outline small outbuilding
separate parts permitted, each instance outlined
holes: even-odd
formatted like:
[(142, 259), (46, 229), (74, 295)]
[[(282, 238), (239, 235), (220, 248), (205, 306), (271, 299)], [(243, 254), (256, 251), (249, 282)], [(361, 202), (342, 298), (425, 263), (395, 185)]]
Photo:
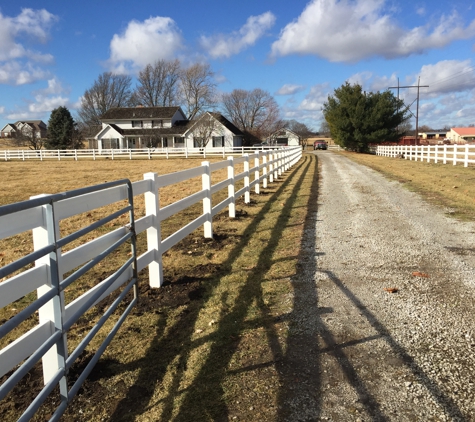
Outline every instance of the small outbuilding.
[(271, 145), (292, 146), (299, 146), (301, 139), (299, 135), (287, 128), (283, 128), (278, 130), (269, 136), (267, 140)]

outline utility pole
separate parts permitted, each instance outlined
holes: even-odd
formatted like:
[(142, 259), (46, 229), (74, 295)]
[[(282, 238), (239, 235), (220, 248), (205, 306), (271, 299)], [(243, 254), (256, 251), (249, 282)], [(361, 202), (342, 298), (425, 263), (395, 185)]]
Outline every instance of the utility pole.
[(398, 86), (394, 87), (389, 87), (389, 89), (397, 89), (398, 95), (398, 100), (399, 98), (399, 89), (412, 88), (417, 88), (417, 93), (416, 112), (416, 117), (415, 115), (416, 120), (415, 139), (417, 144), (418, 134), (418, 116), (419, 104), (420, 88), (422, 87), (426, 87), (428, 88), (430, 86), (421, 86), (420, 83), (420, 75), (418, 78), (418, 84), (413, 86), (399, 86), (399, 77), (398, 80)]

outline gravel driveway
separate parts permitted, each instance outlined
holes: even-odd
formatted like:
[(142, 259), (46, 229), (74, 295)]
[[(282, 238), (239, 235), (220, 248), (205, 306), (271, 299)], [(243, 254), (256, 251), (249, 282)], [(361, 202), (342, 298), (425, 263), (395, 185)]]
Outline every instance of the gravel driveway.
[(306, 233), (303, 270), (294, 282), (295, 294), (287, 353), (281, 369), (288, 376), (295, 376), (295, 386), (285, 393), (281, 413), (286, 421), (330, 420), (335, 421), (448, 421), (475, 420), (475, 318), (474, 314), (475, 278), (475, 225), (448, 219), (443, 210), (432, 207), (401, 187), (397, 181), (388, 181), (376, 172), (329, 151), (317, 152), (321, 167), (318, 209), (313, 216), (315, 223)]

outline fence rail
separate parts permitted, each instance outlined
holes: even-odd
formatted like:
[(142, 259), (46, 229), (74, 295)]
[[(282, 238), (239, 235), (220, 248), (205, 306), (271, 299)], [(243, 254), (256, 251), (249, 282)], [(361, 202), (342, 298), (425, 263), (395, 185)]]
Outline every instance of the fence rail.
[(260, 151), (281, 149), (283, 147), (277, 146), (257, 146), (253, 147), (231, 147), (199, 148), (154, 148), (132, 149), (100, 149), (56, 150), (6, 150), (0, 151), (0, 160), (6, 161), (17, 160), (23, 161), (30, 160), (69, 160), (90, 159), (94, 160), (105, 159), (137, 159), (170, 158), (183, 157), (188, 158), (195, 157), (199, 157), (203, 158), (215, 156), (224, 158), (228, 155), (243, 155), (247, 153), (251, 154), (256, 151)]
[(377, 155), (389, 157), (397, 157), (417, 161), (421, 161), (456, 165), (459, 164), (463, 164), (465, 168), (470, 164), (475, 163), (475, 145), (466, 144), (464, 145), (429, 145), (411, 146), (407, 145), (391, 146), (377, 146), (376, 151)]
[[(55, 388), (59, 384), (60, 403), (51, 417), (51, 421), (58, 420), (136, 302), (138, 292), (136, 286), (137, 272), (147, 267), (150, 287), (160, 287), (163, 281), (162, 255), (191, 232), (203, 226), (205, 238), (213, 238), (213, 216), (227, 207), (230, 218), (235, 217), (235, 200), (243, 195), (245, 203), (249, 203), (251, 190), (257, 193), (300, 160), (303, 151), (299, 147), (270, 151), (260, 151), (237, 158), (230, 156), (224, 161), (213, 163), (204, 161), (200, 167), (164, 175), (146, 173), (142, 181), (131, 183), (127, 179), (55, 195), (44, 195), (19, 203), (0, 207), (0, 240), (31, 230), (33, 235), (33, 252), (0, 268), (0, 308), (6, 307), (36, 290), (36, 299), (0, 326), (0, 338), (15, 334), (16, 338), (0, 350), (0, 377), (9, 374), (0, 388), (0, 401), (4, 398), (37, 362), (42, 362), (44, 387), (18, 420), (27, 421), (32, 417)], [(98, 264), (124, 244), (129, 244), (132, 252), (113, 273), (90, 289), (68, 303), (65, 299), (65, 289), (87, 271)], [(68, 390), (68, 370), (130, 291), (134, 290), (134, 295), (92, 359), (72, 386)], [(74, 350), (68, 355), (67, 339), (69, 331), (82, 315), (112, 292), (118, 292), (118, 296)], [(126, 205), (95, 222), (69, 235), (61, 237), (60, 222), (64, 219), (117, 203)], [(197, 177), (202, 177), (202, 189), (161, 209), (159, 199), (160, 189)], [(161, 222), (192, 205), (202, 202), (202, 213), (192, 221), (184, 222), (181, 228), (162, 240)], [(61, 251), (64, 246), (128, 212), (129, 223), (106, 233), (66, 252)], [(145, 215), (134, 222), (134, 197), (145, 195)], [(135, 238), (141, 233), (146, 233), (147, 251), (137, 257)], [(21, 323), (30, 317), (35, 319), (34, 327), (17, 334)], [(212, 185), (213, 172), (227, 168), (227, 177)], [(225, 191), (225, 199), (216, 204), (212, 204), (212, 195), (221, 190)], [(244, 186), (236, 191), (237, 181)], [(242, 172), (235, 174), (236, 168), (244, 168)], [(35, 266), (25, 270), (29, 264)]]

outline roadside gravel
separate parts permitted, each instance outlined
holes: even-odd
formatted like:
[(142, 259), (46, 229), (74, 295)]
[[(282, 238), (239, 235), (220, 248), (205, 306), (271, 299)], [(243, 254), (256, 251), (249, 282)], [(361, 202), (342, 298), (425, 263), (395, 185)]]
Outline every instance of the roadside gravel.
[(475, 420), (475, 315), (473, 307), (475, 294), (475, 224), (455, 221), (446, 217), (443, 210), (425, 203), (415, 194), (403, 189), (397, 181), (389, 181), (376, 172), (329, 151), (317, 152), (321, 167), (321, 181), (317, 211), (313, 215), (316, 224), (306, 234), (304, 269), (294, 281), (295, 305), (290, 325), (289, 350), (282, 366), (282, 372), (295, 370), (299, 380), (283, 401), (282, 419), (292, 421), (330, 420), (335, 421), (450, 421)]

